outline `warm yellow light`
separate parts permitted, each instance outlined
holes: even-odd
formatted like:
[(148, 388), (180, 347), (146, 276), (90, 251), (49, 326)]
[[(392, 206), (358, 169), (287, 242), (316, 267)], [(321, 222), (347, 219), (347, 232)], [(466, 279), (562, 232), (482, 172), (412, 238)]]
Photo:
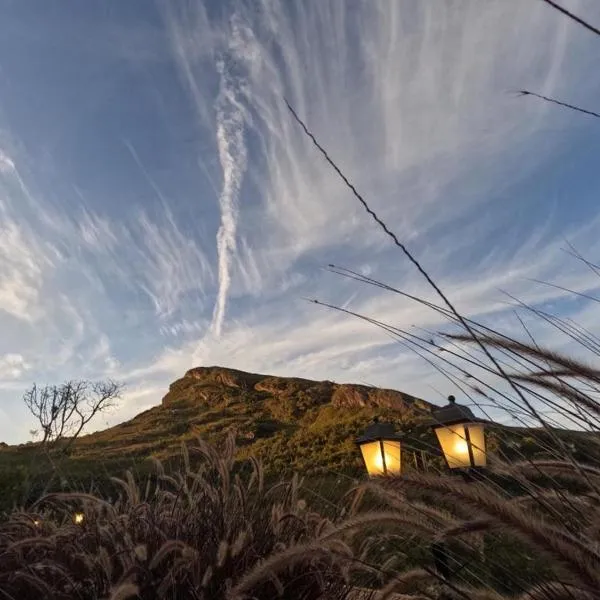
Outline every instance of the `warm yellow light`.
[(385, 464), (387, 469), (392, 469), (396, 459), (391, 453), (383, 451), (383, 456), (381, 452), (377, 453), (374, 461), (376, 469), (383, 472), (384, 468), (384, 458), (385, 460)]
[(375, 440), (377, 441), (367, 442), (360, 445), (361, 451), (369, 476), (385, 475), (398, 475), (401, 471), (401, 457), (400, 442), (395, 440)]
[(473, 457), (474, 466), (479, 467), (485, 467), (487, 458), (486, 453), (484, 426), (485, 425), (476, 423), (474, 424), (469, 424), (468, 429)]
[(468, 456), (468, 444), (465, 440), (459, 439), (455, 442), (454, 447), (454, 454), (457, 456)]
[(376, 470), (383, 472), (384, 468), (383, 461), (382, 452), (381, 454), (379, 447), (378, 450), (375, 454), (374, 461), (374, 465)]
[(460, 423), (458, 424), (436, 428), (435, 431), (443, 453), (450, 468), (458, 468), (481, 467), (486, 466), (486, 455), (484, 429), (482, 424), (476, 423)]
[(82, 524), (84, 520), (84, 514), (80, 512), (78, 512), (73, 515), (73, 522), (78, 525)]
[(33, 522), (33, 523), (35, 527), (39, 527), (41, 525), (41, 521), (37, 519), (36, 518)]

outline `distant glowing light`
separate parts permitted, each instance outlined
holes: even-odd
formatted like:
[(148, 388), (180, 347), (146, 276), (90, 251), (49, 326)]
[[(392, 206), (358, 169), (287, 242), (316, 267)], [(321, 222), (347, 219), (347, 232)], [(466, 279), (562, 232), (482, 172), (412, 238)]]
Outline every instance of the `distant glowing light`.
[(84, 514), (80, 512), (78, 512), (73, 515), (73, 522), (78, 525), (82, 524), (84, 520)]

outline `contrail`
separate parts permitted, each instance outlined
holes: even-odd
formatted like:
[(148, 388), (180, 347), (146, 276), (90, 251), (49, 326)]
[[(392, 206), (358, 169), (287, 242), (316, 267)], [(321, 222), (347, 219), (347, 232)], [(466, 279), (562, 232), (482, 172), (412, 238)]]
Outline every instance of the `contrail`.
[(217, 235), (218, 271), (219, 282), (217, 297), (213, 313), (211, 329), (218, 338), (221, 334), (231, 279), (231, 269), (236, 247), (236, 236), (238, 213), (238, 198), (247, 162), (247, 155), (244, 137), (244, 111), (237, 97), (238, 88), (234, 77), (223, 60), (219, 62), (218, 69), (220, 76), (220, 88), (216, 103), (217, 141), (220, 162), (223, 173), (223, 183), (219, 199), (221, 214), (221, 222)]

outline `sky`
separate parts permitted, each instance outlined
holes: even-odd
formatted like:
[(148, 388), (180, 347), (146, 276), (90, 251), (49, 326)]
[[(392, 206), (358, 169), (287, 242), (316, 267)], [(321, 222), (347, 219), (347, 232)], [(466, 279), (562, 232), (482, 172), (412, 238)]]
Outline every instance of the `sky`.
[[(599, 38), (538, 0), (350, 1), (323, 0), (167, 1), (134, 0), (97, 2), (5, 0), (0, 8), (0, 441), (25, 443), (35, 425), (21, 399), (30, 384), (54, 384), (69, 379), (116, 379), (127, 386), (117, 408), (93, 423), (95, 429), (118, 423), (160, 402), (170, 383), (195, 366), (220, 365), (249, 371), (392, 387), (438, 403), (455, 389), (428, 364), (368, 323), (306, 301), (311, 297), (404, 327), (444, 328), (441, 317), (415, 302), (328, 272), (327, 264), (341, 265), (425, 298), (435, 298), (420, 275), (371, 219), (307, 139), (285, 106), (286, 98), (379, 215), (408, 247), (464, 314), (510, 331), (519, 331), (510, 296), (597, 329), (598, 309), (560, 290), (531, 282), (537, 279), (589, 294), (600, 294), (600, 279), (564, 251), (569, 242), (590, 260), (599, 260), (600, 122), (514, 92), (523, 88), (595, 110), (600, 108)], [(562, 1), (564, 6), (600, 25), (600, 4), (594, 0)], [(555, 331), (539, 329), (540, 340), (554, 347), (564, 347)]]

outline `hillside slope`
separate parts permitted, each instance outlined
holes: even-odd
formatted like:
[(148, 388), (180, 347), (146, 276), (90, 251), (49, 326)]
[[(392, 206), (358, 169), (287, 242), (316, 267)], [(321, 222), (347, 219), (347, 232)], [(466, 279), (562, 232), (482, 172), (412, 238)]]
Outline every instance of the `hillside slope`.
[[(260, 457), (268, 476), (278, 477), (296, 472), (309, 477), (313, 486), (318, 485), (322, 495), (332, 498), (343, 492), (356, 476), (365, 475), (354, 440), (375, 416), (395, 423), (397, 429), (406, 435), (401, 458), (405, 466), (442, 466), (438, 445), (430, 426), (431, 404), (399, 391), (249, 373), (218, 367), (194, 368), (172, 384), (160, 404), (117, 426), (82, 437), (73, 445), (68, 457), (57, 455), (50, 462), (38, 444), (0, 447), (0, 511), (32, 502), (48, 491), (101, 489), (110, 495), (119, 492), (111, 476), (122, 476), (126, 469), (143, 476), (156, 472), (148, 458), (154, 457), (168, 463), (180, 461), (182, 442), (191, 447), (198, 438), (217, 443), (229, 433), (235, 434), (238, 458)], [(504, 458), (521, 461), (524, 457), (545, 457), (556, 442), (545, 430), (495, 426), (488, 424), (486, 445), (490, 451), (500, 450)], [(586, 462), (592, 457), (600, 461), (600, 445), (593, 434), (563, 430), (554, 432), (570, 447), (576, 459)]]
[(190, 370), (180, 379), (174, 382), (160, 404), (115, 427), (83, 437), (75, 444), (73, 458), (109, 460), (115, 458), (154, 456), (164, 458), (178, 451), (182, 443), (198, 438), (214, 441), (234, 431), (240, 455), (254, 454), (264, 458), (267, 469), (317, 471), (322, 467), (345, 469), (357, 465), (357, 455), (353, 440), (376, 414), (394, 421), (400, 426), (424, 420), (430, 411), (430, 405), (424, 401), (398, 391), (372, 388), (365, 386), (255, 374), (219, 367), (198, 367)]

